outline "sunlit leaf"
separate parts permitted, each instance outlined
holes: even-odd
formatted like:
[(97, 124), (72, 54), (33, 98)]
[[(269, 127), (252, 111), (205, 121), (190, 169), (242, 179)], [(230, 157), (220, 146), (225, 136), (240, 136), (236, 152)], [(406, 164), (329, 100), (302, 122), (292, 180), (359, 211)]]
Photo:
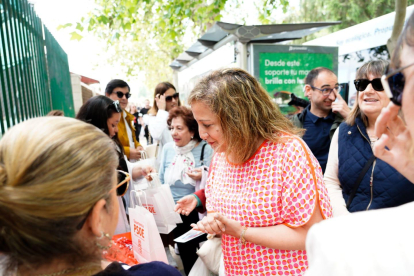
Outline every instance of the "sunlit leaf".
[(71, 40), (77, 40), (79, 41), (84, 37), (75, 31), (70, 33), (71, 37)]
[(74, 24), (71, 23), (66, 23), (68, 24), (60, 25), (58, 26), (57, 29), (58, 30), (70, 27)]

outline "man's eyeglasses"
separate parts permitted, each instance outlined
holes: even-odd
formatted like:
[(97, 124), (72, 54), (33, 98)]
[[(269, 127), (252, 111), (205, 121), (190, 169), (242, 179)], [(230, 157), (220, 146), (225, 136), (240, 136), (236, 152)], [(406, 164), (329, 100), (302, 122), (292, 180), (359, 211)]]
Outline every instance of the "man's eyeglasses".
[(320, 91), (321, 91), (322, 95), (326, 97), (328, 97), (334, 90), (338, 92), (336, 93), (340, 93), (341, 89), (341, 86), (339, 86), (332, 88), (318, 88), (311, 85), (310, 86), (312, 89), (316, 89)]
[(117, 101), (113, 101), (113, 103), (109, 106), (112, 106), (113, 105), (115, 109), (119, 114), (122, 110), (120, 107), (119, 102), (119, 100), (115, 100)]
[(372, 80), (371, 81), (367, 79), (360, 79), (354, 80), (354, 83), (357, 91), (364, 91), (370, 83), (375, 91), (384, 91), (384, 89), (380, 78), (376, 78)]
[(401, 70), (403, 70), (413, 65), (414, 65), (414, 63), (408, 65), (398, 69), (391, 71), (390, 67), (388, 65), (387, 67), (384, 74), (381, 79), (382, 84), (387, 95), (391, 100), (391, 101), (397, 105), (401, 106), (402, 100), (402, 96), (405, 85), (405, 77)]
[(170, 96), (166, 96), (165, 98), (166, 102), (171, 102), (173, 98), (176, 100), (179, 98), (179, 94), (177, 91), (176, 93)]
[(124, 92), (119, 91), (115, 92), (114, 91), (119, 99), (121, 99), (125, 96), (127, 98), (125, 99), (129, 99), (131, 96), (131, 95), (128, 91), (126, 94), (122, 93)]
[[(117, 170), (117, 174), (118, 184), (114, 187), (108, 192), (108, 195), (111, 194), (114, 189), (116, 189), (116, 192), (117, 196), (124, 196), (127, 191), (129, 186), (130, 176), (129, 174), (123, 171), (119, 170)], [(88, 212), (85, 217), (76, 227), (77, 230), (81, 230), (87, 219), (93, 208), (93, 206)]]

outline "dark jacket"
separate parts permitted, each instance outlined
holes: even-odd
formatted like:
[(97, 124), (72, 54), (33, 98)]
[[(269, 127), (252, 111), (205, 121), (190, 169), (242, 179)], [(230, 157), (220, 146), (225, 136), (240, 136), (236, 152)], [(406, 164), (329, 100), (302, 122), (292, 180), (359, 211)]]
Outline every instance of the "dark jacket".
[(109, 265), (106, 269), (93, 276), (181, 276), (181, 273), (177, 269), (162, 262), (156, 261), (133, 266), (126, 271), (118, 262), (114, 262)]
[[(355, 196), (351, 204), (348, 209), (351, 212), (366, 210), (369, 205), (369, 209), (377, 209), (397, 206), (414, 201), (414, 185), (392, 167), (380, 159), (376, 159), (367, 172), (362, 180)], [(357, 118), (355, 124), (351, 126), (345, 123), (341, 124), (339, 129), (338, 144), (338, 177), (342, 188), (343, 196), (346, 202), (364, 166), (373, 154), (369, 138), (364, 124), (360, 118)], [(370, 184), (370, 178), (373, 171), (372, 191)]]
[[(303, 128), (304, 120), (305, 122), (306, 115), (308, 111), (308, 108), (305, 108), (301, 113), (294, 115), (294, 116), (291, 120), (294, 125), (299, 128)], [(343, 117), (338, 113), (337, 114), (336, 112), (334, 121), (330, 130), (330, 138), (332, 139), (333, 136), (335, 131), (341, 123), (343, 121)]]

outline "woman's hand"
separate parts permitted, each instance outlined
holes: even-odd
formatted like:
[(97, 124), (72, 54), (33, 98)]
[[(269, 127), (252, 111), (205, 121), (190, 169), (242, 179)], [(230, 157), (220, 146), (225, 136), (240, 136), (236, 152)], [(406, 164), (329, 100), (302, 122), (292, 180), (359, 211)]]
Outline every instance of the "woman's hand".
[(199, 181), (202, 179), (202, 169), (203, 169), (201, 166), (200, 168), (196, 168), (192, 169), (192, 171), (191, 172), (187, 172), (187, 175), (194, 180)]
[(135, 160), (139, 160), (141, 157), (141, 151), (143, 150), (142, 147), (139, 147), (135, 149), (134, 148), (130, 148), (130, 154), (129, 159)]
[(156, 103), (159, 110), (165, 110), (166, 108), (166, 103), (165, 96), (163, 95), (157, 94), (155, 98)]
[(214, 234), (218, 235), (223, 233), (234, 237), (239, 238), (244, 227), (238, 222), (234, 220), (228, 218), (220, 214), (216, 213), (209, 213), (207, 217), (204, 217), (202, 221), (200, 221), (196, 224), (192, 224), (193, 229), (204, 232), (210, 234)]
[(150, 174), (153, 173), (157, 172), (156, 171), (153, 167), (149, 166), (134, 166), (132, 170), (132, 176), (133, 180), (136, 180), (141, 177), (145, 177), (147, 180), (152, 181), (151, 177), (150, 179)]
[(192, 195), (187, 195), (179, 200), (176, 205), (174, 209), (174, 211), (180, 214), (188, 216), (195, 208), (197, 204), (197, 202), (196, 198)]
[(225, 229), (226, 230), (222, 232), (225, 234), (230, 235), (236, 238), (240, 238), (242, 233), (243, 227), (239, 222), (235, 220), (229, 219), (223, 215), (219, 214), (215, 214), (214, 219), (215, 217), (215, 220), (220, 222), (224, 225)]
[(410, 132), (403, 121), (398, 115), (400, 107), (391, 102), (387, 107), (383, 109), (376, 122), (375, 127), (375, 132), (376, 136), (381, 138), (375, 142), (373, 149), (375, 156), (386, 162), (393, 167), (413, 183), (414, 181), (414, 172), (412, 169), (414, 166), (414, 157), (412, 154), (412, 149), (414, 145)]
[(156, 172), (155, 168), (154, 168), (150, 166), (147, 166), (143, 168), (142, 172), (145, 177), (148, 181), (152, 181), (152, 179), (150, 175), (152, 173), (156, 173)]
[(226, 230), (225, 225), (219, 221), (215, 220), (215, 213), (208, 213), (208, 215), (202, 219), (203, 220), (197, 222), (197, 224), (191, 224), (191, 227), (195, 230), (210, 234), (214, 234), (216, 235), (220, 234)]

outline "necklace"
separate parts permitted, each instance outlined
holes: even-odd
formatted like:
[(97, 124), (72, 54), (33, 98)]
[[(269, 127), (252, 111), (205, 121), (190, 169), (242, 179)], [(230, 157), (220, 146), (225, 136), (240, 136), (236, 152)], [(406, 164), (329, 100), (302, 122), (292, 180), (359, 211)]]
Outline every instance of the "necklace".
[(367, 128), (367, 133), (370, 139), (370, 140), (374, 142), (378, 140), (378, 137), (374, 135), (373, 136)]

